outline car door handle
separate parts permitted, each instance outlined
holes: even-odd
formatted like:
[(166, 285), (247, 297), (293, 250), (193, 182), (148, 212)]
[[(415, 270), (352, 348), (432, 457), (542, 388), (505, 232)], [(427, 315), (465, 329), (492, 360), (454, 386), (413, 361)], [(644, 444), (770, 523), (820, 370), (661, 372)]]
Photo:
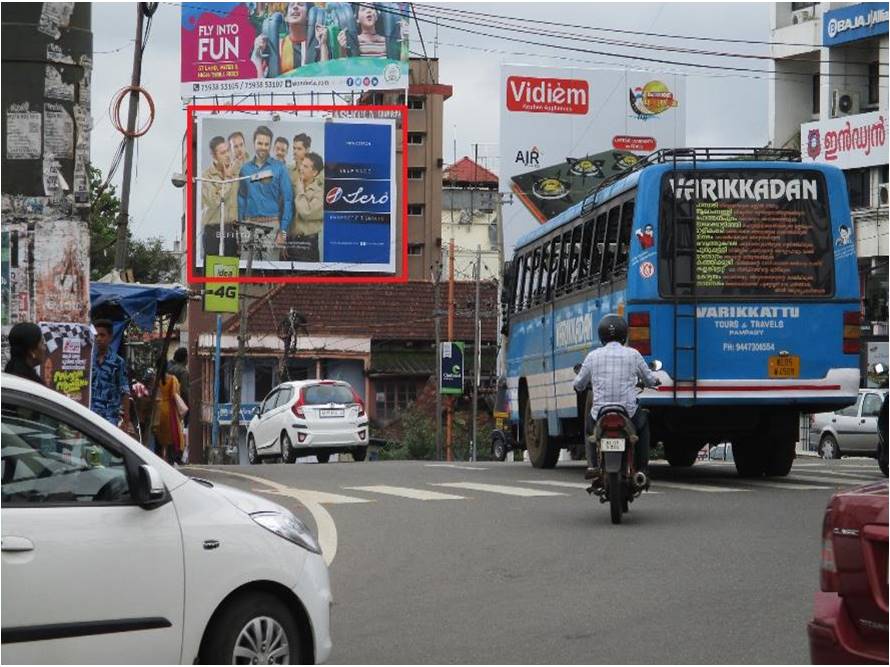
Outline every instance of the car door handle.
[(0, 549), (5, 552), (21, 552), (34, 550), (34, 544), (27, 538), (15, 536), (7, 536), (0, 538)]

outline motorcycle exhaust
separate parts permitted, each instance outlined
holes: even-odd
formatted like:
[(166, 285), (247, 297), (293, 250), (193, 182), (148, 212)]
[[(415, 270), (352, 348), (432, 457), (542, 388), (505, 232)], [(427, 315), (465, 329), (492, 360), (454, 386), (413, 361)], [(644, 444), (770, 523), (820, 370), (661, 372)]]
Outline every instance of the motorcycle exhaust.
[(641, 489), (645, 487), (648, 483), (648, 479), (645, 473), (641, 472), (636, 472), (633, 477), (633, 483), (636, 488)]

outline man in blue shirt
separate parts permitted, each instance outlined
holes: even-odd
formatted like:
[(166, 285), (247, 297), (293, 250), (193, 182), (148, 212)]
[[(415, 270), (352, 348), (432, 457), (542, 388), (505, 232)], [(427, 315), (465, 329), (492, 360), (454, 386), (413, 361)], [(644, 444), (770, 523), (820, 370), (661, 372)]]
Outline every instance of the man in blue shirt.
[(91, 382), (91, 410), (114, 425), (128, 432), (133, 432), (130, 416), (130, 389), (124, 359), (109, 349), (113, 334), (113, 326), (111, 320), (98, 320), (93, 323), (96, 333)]
[[(274, 135), (267, 126), (259, 126), (253, 134), (255, 157), (242, 166), (239, 174), (242, 179), (263, 172), (271, 172), (271, 177), (256, 181), (244, 180), (240, 181), (238, 196), (239, 221), (259, 225), (266, 229), (254, 231), (254, 259), (279, 260), (289, 226), (293, 217), (294, 196), (289, 174), (285, 165), (269, 156)], [(251, 235), (247, 229), (241, 229), (241, 257), (246, 260), (248, 253), (247, 242)]]

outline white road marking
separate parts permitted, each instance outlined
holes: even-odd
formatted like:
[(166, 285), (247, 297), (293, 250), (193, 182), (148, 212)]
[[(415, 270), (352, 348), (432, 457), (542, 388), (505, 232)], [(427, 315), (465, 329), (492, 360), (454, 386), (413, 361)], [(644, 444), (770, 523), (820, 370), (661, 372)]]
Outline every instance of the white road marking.
[(452, 483), (445, 483), (433, 484), (433, 486), (437, 486), (486, 492), (511, 496), (530, 497), (553, 496), (564, 496), (567, 494), (537, 489), (533, 489), (500, 485), (476, 483), (470, 482), (456, 482)]
[(483, 471), (489, 469), (484, 467), (478, 467), (464, 466), (452, 464), (426, 464), (425, 467), (432, 468), (446, 468), (462, 470), (479, 471)]
[[(568, 482), (549, 480), (519, 480), (523, 483), (544, 485), (558, 487), (582, 489), (586, 491), (590, 485), (589, 483)], [(644, 495), (649, 494), (659, 494), (662, 492), (652, 491), (644, 492)]]
[(425, 501), (430, 500), (461, 500), (466, 497), (426, 490), (403, 487), (380, 485), (376, 486), (344, 487), (348, 490), (362, 491)]
[(847, 478), (840, 479), (829, 475), (821, 476), (799, 475), (793, 475), (788, 478), (791, 481), (801, 480), (800, 481), (819, 483), (833, 485), (859, 485), (879, 481), (875, 479), (857, 478), (853, 479)]
[[(858, 479), (863, 479), (864, 472), (852, 473), (841, 472), (837, 470), (825, 470), (826, 475), (845, 477), (849, 478)], [(884, 477), (880, 476), (876, 476), (872, 478), (874, 481), (878, 481)]]
[(321, 503), (333, 504), (342, 503), (365, 503), (374, 501), (316, 491), (296, 489), (267, 479), (226, 470), (214, 469), (214, 472), (244, 478), (270, 488), (271, 490), (262, 489), (261, 493), (291, 497), (303, 504), (312, 515), (317, 527), (319, 543), (325, 563), (329, 566), (335, 558), (338, 546), (338, 536), (336, 526), (331, 516)]
[(769, 481), (748, 480), (739, 483), (749, 484), (753, 486), (790, 490), (828, 490), (832, 487), (827, 486), (823, 486), (777, 482)]
[(694, 483), (688, 484), (657, 480), (651, 480), (652, 487), (656, 489), (663, 487), (669, 489), (674, 489), (699, 492), (712, 493), (737, 492), (742, 492), (749, 491), (749, 489), (736, 488)]

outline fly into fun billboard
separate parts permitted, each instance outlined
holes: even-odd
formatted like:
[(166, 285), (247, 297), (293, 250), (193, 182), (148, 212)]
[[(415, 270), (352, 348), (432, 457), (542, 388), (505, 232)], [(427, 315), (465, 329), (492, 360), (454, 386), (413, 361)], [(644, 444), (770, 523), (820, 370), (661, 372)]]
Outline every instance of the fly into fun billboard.
[(629, 169), (643, 156), (660, 149), (684, 146), (686, 141), (685, 106), (685, 77), (678, 75), (629, 70), (556, 69), (521, 65), (502, 65), (500, 81), (500, 190), (513, 193), (513, 204), (504, 212), (504, 240), (506, 254), (510, 255), (518, 238), (580, 201), (605, 178)]
[(207, 256), (238, 257), (242, 275), (250, 260), (252, 270), (275, 277), (301, 273), (322, 274), (331, 272), (392, 274), (396, 272), (398, 211), (395, 150), (396, 128), (393, 119), (350, 120), (314, 117), (247, 116), (241, 113), (232, 116), (202, 115), (197, 117), (197, 177), (190, 249), (192, 266), (203, 271)]
[(305, 95), (311, 93), (322, 93), (407, 88), (409, 50), (408, 33), (409, 3), (350, 3), (346, 2), (268, 3), (185, 2), (181, 12), (181, 94), (183, 99), (263, 94)]

